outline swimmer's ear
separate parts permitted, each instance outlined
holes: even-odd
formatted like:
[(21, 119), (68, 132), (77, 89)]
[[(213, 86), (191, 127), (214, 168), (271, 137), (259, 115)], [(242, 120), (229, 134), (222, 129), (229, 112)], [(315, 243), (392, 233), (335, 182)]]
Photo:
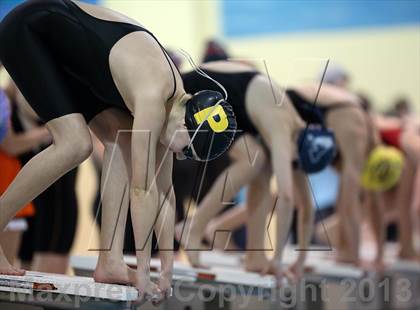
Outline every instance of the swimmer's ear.
[(180, 100), (180, 104), (182, 107), (186, 105), (189, 100), (193, 97), (191, 94), (185, 93), (181, 98)]

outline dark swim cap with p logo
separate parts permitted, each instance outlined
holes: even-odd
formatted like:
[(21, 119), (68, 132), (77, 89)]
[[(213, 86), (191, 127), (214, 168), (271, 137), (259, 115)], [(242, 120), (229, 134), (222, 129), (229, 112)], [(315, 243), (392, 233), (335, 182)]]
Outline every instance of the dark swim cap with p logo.
[(301, 131), (298, 138), (298, 163), (300, 168), (307, 173), (315, 173), (319, 172), (328, 166), (333, 160), (336, 154), (336, 142), (334, 133), (330, 130), (322, 126), (313, 126), (311, 125)]
[(224, 98), (220, 92), (208, 90), (203, 90), (193, 95), (191, 99), (186, 104), (185, 122), (191, 138), (191, 143), (183, 150), (184, 154), (187, 158), (202, 161), (207, 161), (215, 159), (224, 153), (230, 146), (234, 138), (237, 126), (235, 116), (232, 107)]

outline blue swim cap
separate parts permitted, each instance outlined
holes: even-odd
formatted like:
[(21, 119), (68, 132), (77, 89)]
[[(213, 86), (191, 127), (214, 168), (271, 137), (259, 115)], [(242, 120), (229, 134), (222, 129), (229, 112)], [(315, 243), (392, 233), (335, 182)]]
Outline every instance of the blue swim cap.
[(336, 154), (336, 142), (334, 134), (331, 130), (321, 126), (315, 126), (311, 125), (301, 131), (298, 138), (298, 167), (308, 174), (319, 172), (328, 166), (333, 160)]

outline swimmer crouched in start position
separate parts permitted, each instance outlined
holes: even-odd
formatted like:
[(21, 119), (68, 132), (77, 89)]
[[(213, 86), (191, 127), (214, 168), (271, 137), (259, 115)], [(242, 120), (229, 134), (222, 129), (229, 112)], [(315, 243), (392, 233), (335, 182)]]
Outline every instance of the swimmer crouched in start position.
[[(208, 235), (206, 229), (209, 222), (224, 206), (224, 201), (229, 201), (242, 186), (249, 185), (244, 220), (247, 224), (247, 250), (244, 268), (250, 271), (274, 272), (280, 280), (283, 275), (297, 279), (302, 276), (307, 251), (299, 251), (298, 260), (286, 271), (282, 271), (282, 252), (287, 239), (294, 205), (298, 207), (298, 228), (299, 248), (303, 249), (309, 246), (313, 228), (314, 210), (306, 175), (320, 171), (331, 163), (340, 168), (341, 178), (340, 204), (339, 213), (348, 222), (341, 224), (348, 234), (353, 238), (354, 244), (345, 240), (352, 253), (337, 258), (359, 263), (358, 251), (352, 249), (358, 246), (357, 216), (359, 208), (358, 201), (363, 188), (359, 181), (363, 172), (371, 183), (379, 169), (369, 164), (368, 158), (373, 154), (379, 162), (388, 165), (392, 159), (380, 154), (370, 116), (363, 110), (358, 96), (335, 86), (310, 84), (297, 86), (283, 90), (271, 79), (251, 67), (240, 63), (219, 61), (203, 64), (200, 69), (221, 83), (228, 91), (231, 104), (237, 120), (237, 133), (229, 154), (233, 162), (217, 179), (196, 210), (191, 213), (188, 221), (178, 225), (177, 236), (184, 245), (189, 260), (192, 265), (202, 267), (197, 249), (205, 250), (201, 242), (204, 236), (212, 247), (216, 234)], [(266, 219), (274, 205), (278, 213), (277, 244), (272, 261), (268, 262), (261, 247), (266, 229)], [(186, 91), (191, 92), (218, 87), (194, 72), (188, 72), (182, 75)], [(380, 201), (375, 192), (369, 192), (372, 207), (369, 216), (377, 216)], [(277, 199), (273, 200), (269, 188), (271, 173), (275, 176), (277, 183)], [(237, 211), (235, 221), (230, 222), (228, 227), (217, 227), (221, 230), (231, 230), (233, 226), (243, 223), (239, 219), (241, 213)], [(377, 263), (382, 260), (381, 253), (378, 245)], [(389, 179), (389, 173), (381, 173), (382, 178)], [(246, 135), (246, 143), (240, 142)]]
[[(53, 138), (53, 144), (26, 164), (0, 199), (0, 229), (2, 230), (19, 209), (38, 195), (64, 174), (82, 162), (91, 154), (92, 145), (89, 127), (105, 145), (104, 166), (104, 178), (101, 183), (103, 207), (99, 257), (94, 277), (97, 282), (132, 284), (136, 286), (141, 300), (156, 297), (155, 302), (161, 302), (170, 292), (173, 266), (173, 251), (161, 251), (162, 268), (158, 287), (150, 279), (150, 230), (154, 228), (158, 234), (159, 246), (163, 249), (173, 249), (174, 219), (174, 195), (172, 185), (172, 152), (204, 160), (215, 158), (228, 148), (234, 136), (236, 121), (231, 109), (220, 93), (213, 91), (204, 91), (192, 96), (185, 93), (180, 75), (164, 49), (151, 33), (136, 22), (114, 11), (98, 6), (64, 0), (27, 1), (17, 7), (5, 17), (0, 26), (0, 60), (34, 110), (46, 124)], [(123, 237), (129, 200), (135, 236), (138, 264), (137, 271), (130, 270), (123, 262)], [(23, 275), (25, 271), (11, 267), (0, 247), (0, 274)], [(127, 134), (116, 135), (119, 130), (128, 130)], [(210, 138), (214, 142), (202, 141)]]
[[(200, 69), (221, 83), (227, 90), (237, 123), (237, 132), (234, 143), (229, 153), (233, 161), (219, 177), (188, 220), (177, 227), (177, 235), (186, 250), (189, 261), (193, 266), (204, 267), (200, 261), (199, 250), (205, 250), (201, 242), (208, 222), (224, 207), (223, 201), (229, 201), (241, 187), (249, 185), (247, 201), (247, 217), (248, 221), (246, 269), (250, 271), (269, 272), (275, 274), (280, 281), (283, 276), (282, 265), (282, 257), (290, 226), (295, 202), (302, 206), (300, 216), (299, 248), (308, 248), (313, 226), (313, 206), (309, 187), (306, 178), (306, 174), (319, 171), (326, 167), (334, 158), (336, 146), (334, 135), (325, 125), (322, 117), (317, 117), (314, 106), (311, 102), (300, 108), (294, 97), (299, 97), (294, 90), (283, 91), (281, 87), (249, 65), (235, 62), (218, 61), (203, 64)], [(276, 234), (277, 244), (273, 257), (269, 262), (265, 257), (265, 253), (260, 246), (264, 244), (265, 220), (275, 205), (278, 221)], [(182, 75), (185, 91), (194, 92), (206, 89), (216, 89), (217, 85), (213, 85), (196, 72), (191, 71)], [(306, 257), (305, 251), (300, 251), (299, 256), (293, 267), (301, 274)], [(272, 173), (274, 174), (278, 189), (276, 198), (272, 197), (269, 184)], [(301, 195), (294, 195), (294, 182), (298, 185)], [(315, 115), (307, 121), (301, 114)], [(292, 162), (296, 162), (296, 170), (292, 169)], [(313, 124), (305, 127), (305, 121)], [(211, 246), (214, 236), (208, 240)]]

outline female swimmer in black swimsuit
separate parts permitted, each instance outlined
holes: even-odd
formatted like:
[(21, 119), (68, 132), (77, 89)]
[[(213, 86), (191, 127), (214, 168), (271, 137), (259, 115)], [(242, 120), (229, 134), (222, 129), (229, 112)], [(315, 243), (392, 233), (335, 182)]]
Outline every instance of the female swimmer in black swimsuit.
[[(103, 208), (102, 213), (101, 249), (94, 277), (96, 281), (111, 283), (132, 283), (138, 288), (141, 298), (146, 299), (154, 296), (156, 301), (164, 300), (170, 290), (173, 260), (172, 251), (161, 251), (162, 267), (159, 288), (150, 281), (150, 232), (153, 228), (158, 232), (160, 249), (173, 249), (174, 197), (172, 186), (172, 152), (183, 153), (187, 156), (205, 160), (216, 157), (227, 149), (233, 138), (236, 122), (229, 106), (219, 92), (207, 91), (191, 96), (185, 93), (180, 76), (166, 52), (154, 36), (135, 21), (109, 9), (68, 0), (30, 0), (19, 6), (6, 16), (0, 26), (0, 59), (24, 96), (46, 125), (53, 137), (54, 143), (27, 163), (0, 199), (0, 230), (4, 227), (19, 209), (38, 195), (56, 180), (86, 159), (91, 154), (92, 146), (89, 128), (97, 135), (105, 146), (104, 177), (101, 183)], [(124, 229), (130, 200), (137, 252), (138, 264), (136, 272), (129, 269), (123, 262), (122, 249)], [(23, 275), (24, 271), (12, 267), (7, 261), (0, 247), (0, 274)], [(213, 144), (206, 142), (211, 134)], [(198, 128), (207, 133), (198, 132)]]

